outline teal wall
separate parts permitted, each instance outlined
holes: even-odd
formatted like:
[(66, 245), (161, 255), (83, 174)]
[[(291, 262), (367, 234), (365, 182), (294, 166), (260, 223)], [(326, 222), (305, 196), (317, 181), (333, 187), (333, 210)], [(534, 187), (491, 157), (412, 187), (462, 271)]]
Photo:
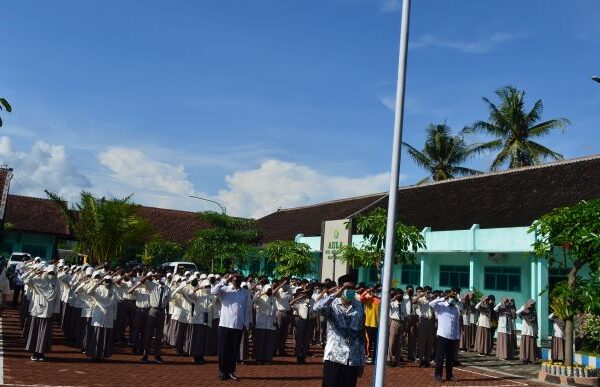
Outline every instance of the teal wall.
[[(540, 337), (545, 338), (549, 335), (548, 302), (549, 267), (546, 260), (539, 260), (534, 257), (532, 245), (535, 240), (534, 235), (527, 232), (529, 227), (521, 227), (486, 229), (480, 229), (478, 225), (474, 225), (468, 230), (433, 231), (429, 228), (423, 229), (422, 234), (426, 242), (426, 248), (417, 250), (416, 263), (420, 265), (420, 280), (409, 285), (429, 285), (434, 288), (445, 289), (449, 286), (440, 286), (440, 266), (445, 265), (469, 267), (469, 283), (465, 288), (478, 290), (485, 294), (494, 294), (498, 301), (504, 297), (513, 297), (518, 307), (531, 298), (536, 299), (540, 325)], [(485, 267), (500, 268), (519, 268), (520, 291), (511, 291), (487, 289), (485, 285)], [(299, 234), (296, 240), (308, 244), (315, 253), (320, 250), (320, 236), (308, 237)], [(402, 282), (402, 265), (394, 265), (392, 277), (392, 286), (404, 288), (407, 284)], [(377, 281), (377, 277), (372, 269), (360, 268), (358, 281), (368, 283)], [(360, 235), (353, 235), (353, 244), (358, 245), (365, 239)], [(563, 261), (562, 249), (554, 253), (558, 260)], [(581, 272), (582, 277), (589, 274), (589, 268)], [(520, 321), (516, 326), (520, 329)]]
[(35, 256), (39, 256), (44, 259), (51, 259), (56, 238), (50, 235), (26, 233), (9, 231), (5, 233), (2, 238), (2, 253), (5, 253), (9, 255), (13, 252), (27, 252)]

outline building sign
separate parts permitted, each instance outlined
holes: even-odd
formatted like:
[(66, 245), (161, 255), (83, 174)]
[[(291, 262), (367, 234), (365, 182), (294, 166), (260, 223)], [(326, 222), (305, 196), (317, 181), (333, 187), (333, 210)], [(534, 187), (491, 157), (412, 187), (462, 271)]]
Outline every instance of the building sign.
[(348, 273), (348, 265), (339, 261), (339, 251), (341, 247), (351, 243), (351, 226), (349, 218), (341, 220), (333, 220), (323, 222), (321, 243), (322, 258), (321, 262), (321, 281), (327, 278), (337, 281), (337, 277)]

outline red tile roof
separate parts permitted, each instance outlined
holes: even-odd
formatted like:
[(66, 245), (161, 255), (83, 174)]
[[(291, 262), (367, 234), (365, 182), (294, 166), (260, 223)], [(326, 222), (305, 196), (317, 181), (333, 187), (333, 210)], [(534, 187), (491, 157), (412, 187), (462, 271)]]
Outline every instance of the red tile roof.
[(175, 242), (185, 246), (193, 239), (198, 231), (209, 227), (208, 223), (201, 221), (197, 213), (193, 212), (175, 210), (140, 206), (138, 209), (138, 214), (149, 222), (154, 231), (160, 235), (164, 239)]
[[(582, 200), (600, 198), (600, 154), (589, 157), (450, 180), (418, 186), (401, 187), (398, 194), (398, 215), (400, 221), (420, 228), (428, 226), (435, 230), (469, 229), (474, 223), (484, 228), (527, 226), (542, 215), (557, 207), (572, 205)], [(303, 207), (281, 210), (258, 220), (264, 242), (280, 239), (292, 239), (299, 233), (309, 236), (321, 235), (322, 221), (347, 218), (377, 206), (387, 208), (387, 193), (379, 193), (373, 195), (339, 200)]]

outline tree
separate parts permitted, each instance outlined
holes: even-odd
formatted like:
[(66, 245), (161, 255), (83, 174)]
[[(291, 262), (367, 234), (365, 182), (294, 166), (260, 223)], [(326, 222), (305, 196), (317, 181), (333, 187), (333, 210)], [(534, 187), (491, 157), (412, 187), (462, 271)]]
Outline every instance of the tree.
[(284, 241), (275, 241), (268, 243), (264, 246), (264, 251), (267, 260), (275, 264), (275, 272), (281, 277), (290, 277), (295, 276), (302, 277), (308, 274), (312, 273), (312, 264), (313, 258), (310, 252), (310, 247), (306, 244), (286, 240)]
[[(0, 96), (0, 111), (4, 110), (10, 113), (11, 111), (12, 113), (12, 108), (8, 101), (4, 98), (1, 98)], [(1, 117), (0, 118), (0, 127), (1, 127), (3, 123)]]
[(424, 147), (422, 152), (407, 143), (403, 142), (403, 146), (415, 163), (427, 171), (430, 175), (418, 182), (417, 184), (421, 184), (432, 181), (439, 181), (453, 178), (457, 176), (473, 175), (481, 173), (480, 171), (460, 166), (475, 154), (475, 147), (466, 145), (463, 137), (462, 132), (457, 136), (452, 136), (450, 127), (445, 124), (430, 124), (426, 129), (427, 135)]
[(144, 264), (149, 265), (159, 262), (166, 262), (173, 261), (183, 256), (183, 248), (177, 243), (165, 240), (158, 236), (156, 236), (145, 244), (142, 258)]
[(202, 212), (198, 215), (202, 220), (210, 225), (210, 227), (198, 231), (195, 239), (186, 252), (185, 256), (198, 265), (198, 266), (206, 269), (210, 269), (211, 273), (215, 271), (215, 261), (219, 263), (219, 271), (225, 270), (227, 265), (223, 265), (223, 261), (242, 264), (256, 251), (255, 244), (258, 238), (259, 232), (255, 221), (251, 219), (232, 217), (222, 213), (209, 211)]
[[(595, 284), (589, 287), (583, 286), (578, 274), (583, 267), (589, 266), (592, 272), (597, 272), (600, 266), (600, 199), (583, 201), (571, 207), (558, 208), (543, 216), (530, 227), (529, 232), (536, 234), (536, 240), (533, 246), (536, 256), (548, 260), (549, 264), (555, 264), (570, 269), (566, 283), (554, 290), (554, 295), (557, 299), (552, 301), (561, 309), (561, 305), (569, 309), (562, 313), (565, 320), (565, 364), (571, 367), (573, 359), (573, 316), (579, 309), (575, 300), (580, 302), (582, 297), (592, 298), (597, 297), (598, 293), (593, 291)], [(559, 246), (566, 250), (571, 263), (563, 262), (554, 258), (554, 249)], [(574, 305), (565, 305), (573, 301)]]
[(77, 252), (90, 256), (92, 262), (106, 262), (113, 259), (122, 259), (125, 251), (133, 247), (140, 250), (144, 242), (150, 234), (150, 228), (146, 221), (137, 215), (136, 206), (131, 200), (131, 195), (124, 198), (114, 198), (108, 199), (104, 197), (98, 198), (88, 192), (82, 191), (78, 202), (69, 208), (67, 202), (57, 194), (45, 191), (49, 198), (56, 204), (63, 214), (77, 241)]
[[(356, 230), (365, 237), (358, 248), (352, 245), (343, 246), (340, 250), (340, 261), (348, 263), (352, 268), (365, 267), (376, 267), (380, 274), (385, 251), (387, 216), (387, 211), (382, 208), (377, 208), (372, 211), (364, 215), (359, 216), (356, 221)], [(394, 263), (398, 264), (403, 263), (414, 263), (417, 250), (425, 247), (425, 242), (423, 236), (416, 227), (397, 222), (396, 225), (396, 234)]]
[(500, 99), (500, 104), (496, 105), (484, 97), (483, 99), (489, 110), (489, 121), (477, 121), (465, 132), (470, 133), (482, 133), (494, 136), (494, 140), (476, 145), (476, 152), (491, 151), (499, 151), (491, 165), (491, 171), (497, 170), (503, 165), (508, 164), (508, 168), (516, 168), (525, 166), (541, 164), (545, 159), (560, 160), (564, 159), (562, 155), (532, 140), (545, 135), (556, 129), (564, 129), (570, 122), (566, 118), (561, 118), (538, 122), (541, 118), (543, 110), (543, 104), (541, 99), (536, 101), (529, 112), (525, 112), (525, 91), (519, 90), (512, 86), (507, 86), (497, 90), (496, 94)]

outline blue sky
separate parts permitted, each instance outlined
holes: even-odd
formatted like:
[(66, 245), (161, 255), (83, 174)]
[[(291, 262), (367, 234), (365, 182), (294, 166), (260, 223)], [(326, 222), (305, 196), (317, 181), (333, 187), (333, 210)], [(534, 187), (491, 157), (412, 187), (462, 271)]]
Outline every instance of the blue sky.
[[(2, 114), (4, 125), (0, 130), (0, 159), (16, 169), (10, 192), (41, 196), (46, 188), (72, 199), (82, 188), (106, 195), (135, 194), (134, 199), (141, 204), (190, 210), (213, 209), (210, 204), (186, 198), (192, 193), (222, 201), (233, 215), (260, 216), (280, 208), (387, 190), (399, 37), (399, 0), (242, 0), (147, 2), (12, 1), (3, 5), (0, 17), (0, 94), (13, 103), (13, 114)], [(600, 85), (589, 79), (600, 72), (600, 2), (595, 0), (461, 1), (417, 0), (413, 1), (408, 70), (405, 140), (420, 149), (426, 125), (445, 121), (456, 130), (488, 115), (482, 100), (507, 83), (526, 90), (530, 105), (540, 97), (544, 102), (545, 118), (567, 117), (573, 125), (544, 139), (543, 143), (570, 158), (599, 153)], [(402, 184), (412, 184), (426, 174), (403, 156)], [(470, 162), (474, 168), (488, 169), (491, 155)]]

